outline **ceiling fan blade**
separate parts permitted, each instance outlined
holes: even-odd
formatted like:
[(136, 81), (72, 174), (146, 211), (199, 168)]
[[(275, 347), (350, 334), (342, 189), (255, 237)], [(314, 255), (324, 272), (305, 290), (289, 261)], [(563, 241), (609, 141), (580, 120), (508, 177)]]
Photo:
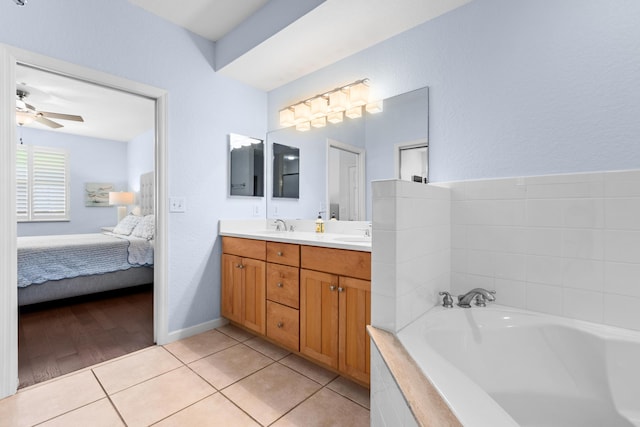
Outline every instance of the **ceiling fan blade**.
[(81, 116), (75, 115), (66, 114), (51, 112), (39, 111), (40, 114), (44, 117), (59, 119), (75, 121), (80, 122), (84, 122), (83, 118)]
[(55, 129), (63, 127), (63, 125), (48, 119), (39, 114), (36, 117), (36, 121), (47, 126)]

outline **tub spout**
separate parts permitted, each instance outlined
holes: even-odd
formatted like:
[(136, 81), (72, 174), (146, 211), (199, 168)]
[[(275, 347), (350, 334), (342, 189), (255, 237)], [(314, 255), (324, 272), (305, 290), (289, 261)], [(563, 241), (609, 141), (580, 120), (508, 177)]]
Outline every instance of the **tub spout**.
[(475, 288), (463, 295), (458, 295), (458, 306), (465, 308), (469, 308), (472, 306), (470, 304), (473, 299), (477, 297), (477, 302), (483, 302), (475, 305), (483, 306), (484, 301), (495, 301), (495, 291), (489, 291), (482, 288)]

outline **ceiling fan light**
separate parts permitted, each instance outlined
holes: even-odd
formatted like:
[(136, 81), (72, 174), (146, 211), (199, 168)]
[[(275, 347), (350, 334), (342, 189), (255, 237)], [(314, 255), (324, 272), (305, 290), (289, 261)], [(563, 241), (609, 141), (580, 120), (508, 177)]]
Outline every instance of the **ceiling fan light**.
[(36, 116), (27, 112), (21, 111), (16, 111), (16, 120), (17, 124), (21, 126), (29, 124), (35, 121), (36, 120)]
[(367, 104), (369, 96), (369, 86), (364, 83), (365, 82), (361, 82), (354, 85), (350, 86), (349, 91), (349, 105), (352, 107), (356, 107), (361, 106)]

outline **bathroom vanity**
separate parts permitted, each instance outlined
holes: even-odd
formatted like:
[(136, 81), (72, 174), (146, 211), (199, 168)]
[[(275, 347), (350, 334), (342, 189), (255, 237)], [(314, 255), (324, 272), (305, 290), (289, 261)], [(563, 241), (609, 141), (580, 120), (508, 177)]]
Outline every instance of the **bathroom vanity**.
[(295, 232), (291, 233), (222, 232), (222, 290), (221, 307), (222, 315), (233, 323), (295, 353), (367, 386), (370, 381), (370, 343), (366, 328), (370, 321), (371, 291), (371, 261), (370, 242), (352, 241), (341, 235), (316, 235), (312, 233)]

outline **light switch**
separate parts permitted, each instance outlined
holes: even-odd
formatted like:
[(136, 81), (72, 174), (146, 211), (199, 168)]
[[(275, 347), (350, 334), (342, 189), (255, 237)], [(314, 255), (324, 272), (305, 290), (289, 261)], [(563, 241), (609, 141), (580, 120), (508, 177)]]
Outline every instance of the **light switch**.
[(181, 213), (186, 212), (186, 198), (184, 197), (170, 197), (169, 201), (170, 207), (170, 212), (172, 212)]

